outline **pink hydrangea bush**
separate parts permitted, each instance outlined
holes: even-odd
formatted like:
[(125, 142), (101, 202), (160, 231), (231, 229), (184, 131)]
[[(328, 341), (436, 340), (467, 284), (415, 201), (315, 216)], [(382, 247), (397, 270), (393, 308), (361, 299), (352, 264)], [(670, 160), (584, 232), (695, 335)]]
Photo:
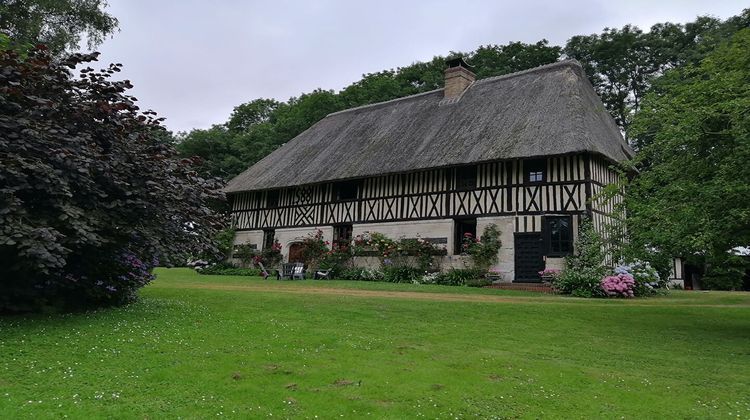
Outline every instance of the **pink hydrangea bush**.
[(601, 281), (601, 286), (605, 293), (609, 296), (634, 297), (635, 279), (629, 274), (618, 274), (604, 277)]

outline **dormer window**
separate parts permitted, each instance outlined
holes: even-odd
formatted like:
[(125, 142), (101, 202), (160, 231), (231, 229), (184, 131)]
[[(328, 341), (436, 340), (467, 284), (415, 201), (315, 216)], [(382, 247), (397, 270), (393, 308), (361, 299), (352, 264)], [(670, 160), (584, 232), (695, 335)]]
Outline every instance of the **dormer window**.
[(524, 162), (525, 176), (525, 182), (535, 183), (538, 182), (545, 182), (545, 160), (529, 160)]

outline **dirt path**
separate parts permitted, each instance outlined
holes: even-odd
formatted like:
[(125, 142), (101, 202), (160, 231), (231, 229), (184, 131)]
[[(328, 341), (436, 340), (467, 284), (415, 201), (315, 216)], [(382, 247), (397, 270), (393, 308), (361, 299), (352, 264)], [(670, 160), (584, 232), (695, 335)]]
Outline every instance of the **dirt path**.
[(403, 291), (371, 290), (318, 287), (291, 287), (284, 285), (240, 285), (187, 283), (178, 285), (172, 284), (156, 286), (161, 288), (180, 289), (194, 289), (236, 291), (301, 294), (312, 295), (341, 296), (372, 298), (382, 298), (453, 302), (503, 303), (526, 304), (558, 304), (562, 305), (577, 304), (582, 304), (611, 307), (620, 303), (630, 306), (670, 306), (691, 307), (750, 308), (748, 304), (702, 304), (686, 301), (663, 299), (647, 301), (620, 301), (594, 300), (578, 298), (540, 295), (536, 296), (511, 296), (472, 294), (461, 294)]

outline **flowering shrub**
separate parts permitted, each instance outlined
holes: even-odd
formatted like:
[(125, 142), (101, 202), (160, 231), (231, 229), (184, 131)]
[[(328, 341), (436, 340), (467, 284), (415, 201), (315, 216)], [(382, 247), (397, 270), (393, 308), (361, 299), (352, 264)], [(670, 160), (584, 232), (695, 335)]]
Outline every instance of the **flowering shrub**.
[(368, 268), (363, 268), (355, 267), (351, 268), (345, 269), (336, 277), (342, 279), (360, 281), (383, 281), (384, 275), (382, 271), (374, 269)]
[(636, 283), (635, 279), (629, 274), (619, 274), (605, 277), (601, 280), (601, 286), (605, 293), (609, 296), (634, 297), (635, 295), (634, 288), (635, 290)]
[(614, 270), (614, 275), (627, 275), (632, 277), (635, 281), (634, 292), (636, 296), (642, 296), (657, 293), (660, 288), (666, 290), (666, 282), (661, 280), (660, 276), (657, 271), (647, 262), (637, 260), (631, 263), (618, 265)]
[(330, 242), (323, 240), (323, 231), (317, 228), (314, 232), (310, 233), (307, 237), (302, 240), (302, 257), (304, 264), (313, 269), (317, 268), (320, 262), (329, 250)]
[(500, 232), (495, 224), (490, 224), (485, 227), (480, 240), (476, 240), (471, 233), (465, 233), (462, 243), (463, 250), (471, 257), (474, 267), (479, 269), (486, 270), (492, 265), (497, 262), (498, 255), (501, 245), (500, 236)]
[(361, 234), (354, 238), (352, 250), (353, 255), (372, 255), (380, 257), (381, 261), (384, 266), (412, 266), (416, 256), (416, 263), (417, 267), (424, 272), (429, 271), (433, 271), (437, 268), (434, 263), (434, 256), (446, 255), (446, 250), (436, 246), (428, 241), (420, 237), (414, 238), (403, 238), (397, 241), (389, 238), (380, 233), (374, 232), (363, 236)]

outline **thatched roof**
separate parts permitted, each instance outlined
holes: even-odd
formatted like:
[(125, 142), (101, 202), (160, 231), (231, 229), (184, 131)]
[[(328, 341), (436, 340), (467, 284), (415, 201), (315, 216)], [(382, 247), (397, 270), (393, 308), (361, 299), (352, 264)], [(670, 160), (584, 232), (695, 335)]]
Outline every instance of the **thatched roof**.
[(448, 104), (443, 101), (443, 89), (385, 102), (332, 113), (230, 181), (225, 190), (231, 192), (274, 188), (472, 163), (588, 151), (602, 155), (617, 163), (626, 160), (633, 154), (587, 79), (579, 63), (569, 60), (507, 75), (475, 81), (457, 102)]

